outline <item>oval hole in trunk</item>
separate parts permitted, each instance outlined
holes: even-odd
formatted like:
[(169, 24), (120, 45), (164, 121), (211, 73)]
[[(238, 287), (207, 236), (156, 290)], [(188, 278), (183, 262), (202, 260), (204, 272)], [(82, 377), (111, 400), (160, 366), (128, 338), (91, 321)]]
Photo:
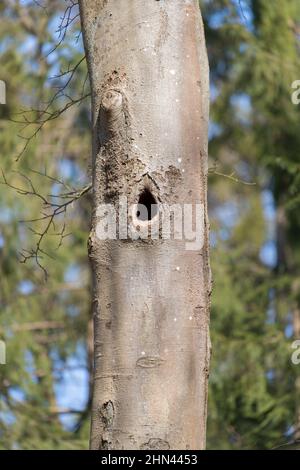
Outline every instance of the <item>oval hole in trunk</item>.
[(155, 198), (149, 189), (145, 188), (141, 193), (139, 197), (137, 208), (136, 216), (138, 220), (143, 222), (147, 221), (151, 221), (156, 215), (158, 212), (158, 207), (157, 202)]

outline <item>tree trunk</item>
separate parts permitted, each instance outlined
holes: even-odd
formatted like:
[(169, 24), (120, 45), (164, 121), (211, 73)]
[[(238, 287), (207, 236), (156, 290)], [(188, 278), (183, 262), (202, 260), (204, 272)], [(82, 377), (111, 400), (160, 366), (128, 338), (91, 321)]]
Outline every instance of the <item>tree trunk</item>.
[[(91, 439), (91, 449), (203, 449), (205, 445), (208, 373), (210, 352), (209, 329), (209, 300), (211, 285), (208, 250), (208, 223), (206, 206), (207, 188), (207, 148), (209, 93), (208, 66), (202, 21), (197, 0), (80, 0), (80, 11), (92, 93), (93, 124), (93, 213), (89, 249), (94, 278), (93, 311), (94, 317), (95, 365)], [(158, 231), (154, 239), (128, 239), (119, 231), (115, 240), (101, 240), (97, 233), (99, 204), (111, 203), (118, 213), (120, 196), (128, 198), (128, 205), (158, 203), (159, 213), (148, 219), (133, 211), (128, 220), (128, 229), (134, 233), (153, 227), (157, 220), (166, 210), (166, 204), (202, 204), (203, 245), (196, 250), (187, 248), (186, 240), (168, 238)]]

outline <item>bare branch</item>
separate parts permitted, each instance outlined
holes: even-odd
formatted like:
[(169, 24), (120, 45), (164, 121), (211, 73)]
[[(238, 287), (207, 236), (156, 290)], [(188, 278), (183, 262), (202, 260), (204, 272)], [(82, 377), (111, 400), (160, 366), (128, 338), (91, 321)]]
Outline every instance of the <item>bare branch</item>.
[[(14, 172), (25, 179), (29, 187), (27, 188), (17, 186), (9, 183), (2, 169), (2, 175), (3, 179), (0, 183), (5, 185), (19, 194), (26, 196), (32, 196), (41, 200), (43, 208), (44, 208), (41, 216), (35, 219), (19, 221), (27, 224), (30, 223), (46, 222), (41, 231), (29, 226), (27, 227), (32, 233), (38, 237), (35, 248), (30, 250), (23, 249), (20, 253), (21, 258), (19, 262), (25, 263), (30, 259), (34, 259), (39, 267), (43, 270), (46, 279), (47, 278), (47, 274), (46, 270), (40, 261), (46, 256), (55, 259), (52, 255), (46, 252), (42, 247), (45, 236), (49, 233), (51, 226), (55, 231), (55, 219), (60, 215), (65, 215), (68, 207), (73, 203), (83, 197), (92, 187), (92, 183), (78, 190), (72, 190), (68, 193), (66, 193), (56, 196), (62, 200), (56, 203), (52, 201), (38, 192), (30, 179), (25, 175), (19, 172)], [(53, 234), (59, 237), (58, 249), (62, 245), (64, 238), (70, 235), (70, 234), (65, 233), (66, 226), (64, 221), (62, 228), (63, 229)], [(45, 177), (55, 181), (59, 181), (65, 187), (64, 183), (46, 174), (41, 174)]]
[[(90, 96), (90, 93), (88, 93), (83, 96), (81, 96), (75, 99), (70, 97), (68, 97), (69, 100), (63, 107), (52, 112), (48, 112), (49, 106), (47, 104), (47, 108), (43, 110), (36, 110), (32, 109), (22, 112), (23, 116), (23, 120), (10, 119), (10, 121), (16, 123), (20, 124), (24, 124), (23, 131), (30, 125), (37, 125), (37, 127), (33, 133), (29, 137), (19, 134), (19, 137), (26, 141), (21, 151), (16, 158), (16, 161), (18, 161), (27, 149), (30, 143), (38, 134), (42, 129), (46, 123), (53, 120), (58, 118), (60, 116), (66, 111), (73, 106), (80, 103)], [(34, 112), (38, 113), (41, 117), (31, 120), (26, 117), (26, 113), (32, 113)], [(47, 116), (43, 118), (44, 114)]]

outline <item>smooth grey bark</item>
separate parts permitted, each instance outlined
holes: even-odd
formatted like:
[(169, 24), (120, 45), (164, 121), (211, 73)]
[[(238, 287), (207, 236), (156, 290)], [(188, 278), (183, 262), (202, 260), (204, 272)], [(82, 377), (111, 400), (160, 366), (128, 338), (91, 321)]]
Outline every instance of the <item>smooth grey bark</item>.
[[(80, 11), (92, 93), (93, 123), (93, 213), (89, 247), (94, 279), (93, 309), (94, 317), (95, 367), (91, 438), (91, 449), (203, 449), (205, 445), (207, 402), (207, 388), (210, 352), (209, 329), (209, 300), (211, 289), (208, 247), (208, 223), (206, 207), (207, 187), (207, 145), (209, 102), (208, 64), (201, 16), (197, 0), (80, 0)], [(129, 204), (136, 203), (144, 192), (161, 204), (204, 204), (204, 247), (197, 251), (187, 251), (184, 240), (117, 240), (99, 240), (96, 235), (97, 207), (104, 202), (118, 206), (119, 196), (127, 196)], [(141, 224), (152, 224), (153, 220)]]

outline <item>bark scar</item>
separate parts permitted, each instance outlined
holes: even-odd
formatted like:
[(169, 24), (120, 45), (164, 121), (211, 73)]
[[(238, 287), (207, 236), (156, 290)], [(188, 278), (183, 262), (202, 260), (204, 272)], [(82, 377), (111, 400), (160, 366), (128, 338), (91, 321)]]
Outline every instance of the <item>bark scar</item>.
[(165, 440), (158, 438), (151, 438), (150, 440), (145, 443), (141, 445), (140, 450), (166, 450), (170, 449), (170, 444)]
[(158, 367), (164, 363), (164, 360), (159, 357), (155, 357), (147, 356), (146, 357), (142, 357), (137, 360), (136, 364), (138, 367), (145, 368), (153, 368)]

